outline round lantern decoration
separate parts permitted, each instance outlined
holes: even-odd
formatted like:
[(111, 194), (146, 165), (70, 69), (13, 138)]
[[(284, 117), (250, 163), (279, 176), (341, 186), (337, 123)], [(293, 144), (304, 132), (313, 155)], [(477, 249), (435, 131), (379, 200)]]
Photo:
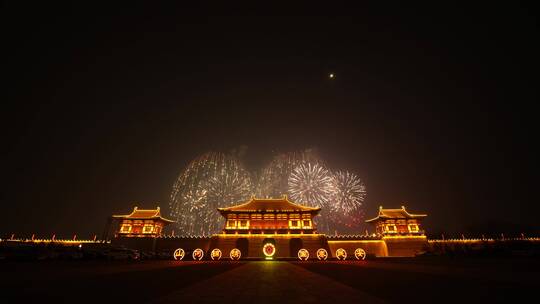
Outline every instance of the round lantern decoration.
[(324, 248), (320, 248), (319, 250), (318, 248), (316, 255), (317, 253), (317, 258), (320, 260), (326, 260), (328, 257), (328, 253)]
[(264, 255), (268, 258), (272, 258), (276, 252), (275, 245), (271, 243), (266, 243), (263, 247), (263, 251)]
[(241, 251), (239, 249), (235, 248), (230, 251), (230, 256), (231, 260), (239, 260), (241, 256)]
[(183, 259), (185, 255), (185, 251), (181, 248), (176, 249), (173, 253), (173, 256), (174, 260), (181, 260)]
[(204, 255), (204, 251), (202, 249), (198, 248), (194, 250), (192, 254), (193, 260), (202, 260), (202, 259)]
[(298, 252), (298, 258), (302, 261), (307, 261), (309, 258), (309, 254), (308, 250), (301, 248)]
[(345, 249), (341, 248), (340, 248), (336, 250), (336, 258), (339, 260), (345, 260), (347, 257), (347, 253)]
[(219, 260), (221, 258), (222, 254), (221, 250), (217, 248), (216, 248), (212, 250), (210, 255), (212, 260)]
[(361, 248), (357, 248), (354, 253), (355, 256), (357, 260), (364, 260), (366, 258), (366, 254), (365, 250), (364, 250)]

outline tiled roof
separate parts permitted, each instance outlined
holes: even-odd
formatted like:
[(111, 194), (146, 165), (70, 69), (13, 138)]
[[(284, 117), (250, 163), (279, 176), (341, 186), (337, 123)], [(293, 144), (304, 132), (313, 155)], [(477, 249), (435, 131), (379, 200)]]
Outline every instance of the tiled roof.
[(247, 212), (263, 212), (261, 211), (272, 212), (278, 211), (287, 212), (303, 211), (312, 212), (318, 212), (322, 209), (319, 207), (310, 207), (297, 204), (292, 202), (288, 200), (287, 195), (282, 198), (276, 199), (265, 198), (261, 198), (261, 199), (253, 197), (248, 201), (242, 204), (230, 207), (218, 208), (219, 212), (228, 212), (232, 211)]
[(157, 207), (157, 209), (138, 209), (138, 207), (134, 207), (134, 209), (131, 214), (125, 215), (113, 215), (114, 218), (136, 219), (160, 219), (167, 222), (174, 222), (174, 221), (163, 218), (160, 213), (160, 207)]
[(418, 218), (422, 218), (428, 216), (425, 214), (412, 214), (406, 211), (405, 207), (403, 206), (399, 209), (383, 209), (382, 206), (379, 209), (379, 214), (375, 218), (364, 221), (367, 223), (375, 221), (379, 219), (403, 219)]

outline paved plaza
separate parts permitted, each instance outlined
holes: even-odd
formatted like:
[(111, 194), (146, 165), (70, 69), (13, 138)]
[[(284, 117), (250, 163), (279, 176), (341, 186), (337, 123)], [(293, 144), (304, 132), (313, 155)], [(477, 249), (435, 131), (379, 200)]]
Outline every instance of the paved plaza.
[(0, 264), (2, 275), (0, 279), (3, 298), (10, 300), (4, 303), (39, 301), (43, 303), (101, 303), (109, 302), (140, 303), (394, 303), (447, 303), (459, 301), (466, 303), (476, 301), (484, 303), (525, 299), (540, 287), (538, 277), (540, 262), (536, 259), (387, 259), (389, 260), (305, 262), (285, 261), (221, 262), (165, 261), (111, 262), (105, 261), (54, 261), (32, 262), (4, 262)]

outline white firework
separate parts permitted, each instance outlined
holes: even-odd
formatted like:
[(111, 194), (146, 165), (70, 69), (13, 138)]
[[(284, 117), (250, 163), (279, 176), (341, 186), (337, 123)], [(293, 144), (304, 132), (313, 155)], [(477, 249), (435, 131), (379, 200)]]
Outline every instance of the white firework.
[(332, 175), (328, 170), (319, 164), (303, 163), (294, 169), (289, 178), (288, 187), (289, 185), (289, 194), (294, 201), (305, 204), (309, 206), (324, 207), (328, 206), (332, 192), (332, 188), (331, 184), (332, 180)]
[(170, 216), (177, 220), (176, 227), (181, 235), (208, 235), (218, 232), (223, 226), (223, 219), (217, 210), (218, 207), (226, 207), (248, 200), (253, 192), (259, 197), (280, 197), (284, 194), (288, 194), (291, 200), (297, 203), (314, 207), (321, 207), (321, 212), (315, 219), (319, 231), (333, 234), (339, 231), (356, 231), (362, 223), (363, 213), (362, 207), (367, 194), (365, 185), (356, 174), (345, 171), (331, 172), (313, 149), (304, 151), (287, 153), (276, 155), (270, 163), (260, 171), (256, 186), (252, 183), (253, 177), (244, 168), (236, 157), (222, 153), (208, 152), (193, 160), (183, 171), (174, 184), (170, 199)]
[(289, 192), (289, 179), (293, 170), (301, 164), (306, 163), (322, 163), (315, 150), (311, 149), (308, 149), (303, 151), (284, 153), (276, 155), (268, 165), (262, 169), (259, 175), (256, 192), (258, 197), (279, 197)]
[(219, 153), (209, 152), (193, 160), (179, 176), (174, 185), (170, 200), (170, 216), (177, 220), (176, 227), (180, 230), (179, 235), (209, 235), (218, 231), (221, 227), (223, 220), (218, 211), (217, 207), (226, 207), (249, 198), (252, 192), (252, 184), (250, 175), (234, 157)]
[(347, 171), (339, 171), (333, 174), (331, 183), (332, 191), (331, 199), (332, 203), (331, 206), (332, 212), (339, 214), (343, 214), (347, 215), (361, 208), (367, 194), (365, 185), (360, 178), (356, 175)]

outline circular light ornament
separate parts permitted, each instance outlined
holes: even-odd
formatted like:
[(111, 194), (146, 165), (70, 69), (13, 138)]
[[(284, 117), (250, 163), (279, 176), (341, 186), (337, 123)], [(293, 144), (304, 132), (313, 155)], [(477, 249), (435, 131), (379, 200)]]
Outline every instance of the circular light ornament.
[(202, 260), (202, 259), (204, 255), (204, 251), (202, 249), (198, 248), (194, 250), (192, 254), (193, 260)]
[(276, 249), (275, 250), (275, 245), (271, 243), (266, 243), (263, 247), (263, 252), (266, 257), (270, 259), (274, 256)]
[(230, 251), (230, 256), (231, 260), (239, 260), (241, 256), (241, 251), (239, 249), (235, 248)]
[(317, 250), (316, 254), (318, 259), (321, 260), (326, 260), (328, 257), (328, 252), (323, 248), (321, 248)]
[(309, 254), (308, 250), (301, 248), (298, 252), (298, 258), (302, 261), (307, 261), (309, 258)]
[(336, 258), (339, 260), (345, 260), (347, 257), (347, 253), (345, 249), (341, 248), (340, 248), (336, 250)]
[(366, 256), (366, 251), (361, 248), (357, 248), (354, 253), (355, 256), (357, 260), (365, 260)]
[(210, 255), (212, 260), (220, 260), (221, 256), (222, 258), (222, 253), (220, 249), (216, 248), (212, 250)]
[(185, 251), (181, 248), (176, 249), (173, 253), (173, 256), (174, 260), (181, 260), (183, 259), (185, 255)]

